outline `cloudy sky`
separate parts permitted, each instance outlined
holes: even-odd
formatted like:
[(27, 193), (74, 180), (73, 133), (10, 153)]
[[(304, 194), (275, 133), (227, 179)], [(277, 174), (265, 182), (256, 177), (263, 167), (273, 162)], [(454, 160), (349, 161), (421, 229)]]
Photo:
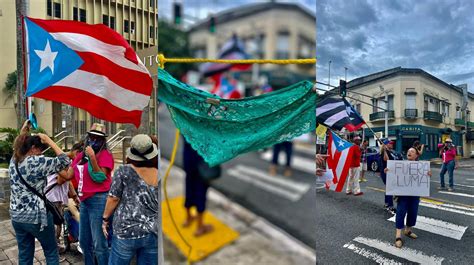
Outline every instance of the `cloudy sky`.
[[(209, 13), (214, 12), (218, 12), (227, 9), (237, 7), (242, 5), (256, 3), (268, 2), (271, 0), (158, 0), (159, 14), (162, 18), (170, 19), (173, 15), (173, 8), (172, 6), (175, 1), (183, 3), (183, 11), (185, 16), (192, 17), (191, 19), (186, 19), (185, 21), (187, 25), (193, 22), (193, 18), (197, 18), (202, 19), (207, 17)], [(316, 13), (316, 0), (277, 0), (277, 2), (283, 2), (298, 3), (305, 7), (314, 13)]]
[(331, 84), (336, 85), (339, 78), (344, 79), (344, 67), (348, 67), (347, 74), (347, 80), (398, 66), (409, 68), (420, 68), (449, 83), (456, 84), (467, 83), (470, 91), (474, 93), (474, 0), (444, 0), (440, 1), (426, 0), (417, 1), (407, 0), (317, 0), (317, 37), (318, 79), (326, 83), (328, 79), (328, 63), (331, 59)]

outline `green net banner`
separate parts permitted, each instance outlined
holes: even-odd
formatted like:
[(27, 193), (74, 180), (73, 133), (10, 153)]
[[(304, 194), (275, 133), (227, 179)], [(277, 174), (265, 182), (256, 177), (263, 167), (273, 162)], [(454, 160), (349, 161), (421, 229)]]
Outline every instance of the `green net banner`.
[(185, 138), (210, 166), (218, 165), (246, 152), (262, 149), (284, 141), (288, 141), (301, 135), (315, 130), (316, 120), (315, 108), (316, 100), (316, 94), (313, 89), (313, 84), (308, 81), (303, 81), (288, 87), (264, 95), (235, 100), (226, 100), (210, 93), (193, 87), (176, 79), (163, 69), (158, 69), (158, 99), (167, 105), (172, 119)]

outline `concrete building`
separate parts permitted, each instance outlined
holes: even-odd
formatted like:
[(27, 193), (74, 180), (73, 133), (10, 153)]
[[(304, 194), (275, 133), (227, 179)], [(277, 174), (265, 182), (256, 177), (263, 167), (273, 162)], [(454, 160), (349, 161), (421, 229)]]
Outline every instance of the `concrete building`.
[[(157, 27), (158, 23), (157, 16), (157, 0), (28, 0), (27, 16), (43, 19), (53, 19), (74, 20), (94, 24), (103, 23), (118, 32), (129, 42), (130, 46), (136, 50), (146, 49), (157, 45)], [(74, 135), (76, 139), (85, 133), (96, 119), (85, 112), (68, 106), (40, 99), (34, 99), (33, 107), (40, 126), (46, 130), (51, 136), (66, 130), (68, 135)], [(16, 70), (16, 30), (15, 1), (0, 1), (0, 48), (0, 87), (3, 87), (8, 74)], [(0, 95), (0, 127), (17, 127), (15, 110), (14, 106), (16, 99), (6, 100), (6, 96), (1, 90)], [(117, 124), (111, 123), (105, 123), (109, 134), (115, 133), (117, 129)]]
[[(474, 94), (467, 92), (467, 85), (465, 95), (461, 86), (456, 86), (443, 81), (421, 69), (415, 69), (398, 67), (351, 80), (347, 85), (347, 95), (353, 99), (348, 98), (374, 132), (384, 132), (385, 124), (385, 115), (384, 111), (375, 107), (361, 103), (357, 100), (365, 101), (381, 108), (386, 108), (385, 93), (388, 93), (388, 130), (389, 138), (395, 140), (396, 144), (395, 150), (405, 153), (416, 139), (427, 146), (424, 153), (423, 158), (428, 159), (438, 157), (437, 144), (442, 142), (449, 136), (458, 148), (458, 153), (467, 158), (474, 149), (474, 121), (471, 117), (471, 112), (474, 108)], [(375, 145), (372, 131), (365, 129), (365, 136), (370, 138), (370, 145)], [(464, 112), (463, 105), (467, 99), (467, 108)], [(350, 92), (364, 93), (365, 96)], [(382, 86), (385, 91), (380, 91)]]
[[(246, 51), (254, 58), (265, 59), (314, 58), (316, 53), (316, 18), (314, 13), (297, 4), (289, 3), (267, 2), (241, 6), (214, 14), (216, 22), (215, 33), (209, 32), (209, 19), (191, 27), (189, 31), (190, 46), (193, 52), (193, 56), (197, 58), (216, 58), (221, 47), (235, 33), (244, 42)], [(253, 67), (258, 67), (259, 76), (266, 76), (270, 85), (277, 88), (287, 86), (304, 79), (315, 80), (315, 65), (285, 65), (285, 66), (266, 64)], [(252, 70), (238, 75), (238, 80), (248, 85), (252, 84)]]

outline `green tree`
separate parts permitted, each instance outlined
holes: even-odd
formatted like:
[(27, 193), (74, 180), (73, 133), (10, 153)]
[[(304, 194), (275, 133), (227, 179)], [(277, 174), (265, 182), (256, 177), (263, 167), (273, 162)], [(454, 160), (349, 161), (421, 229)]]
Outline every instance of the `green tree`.
[(15, 71), (7, 75), (7, 78), (4, 85), (3, 89), (2, 89), (6, 96), (4, 103), (5, 105), (8, 100), (13, 99), (16, 95), (17, 74), (17, 71)]
[[(158, 23), (158, 53), (164, 54), (165, 57), (170, 58), (191, 57), (191, 53), (189, 47), (189, 34), (182, 30), (172, 24), (160, 20)], [(179, 79), (188, 71), (194, 68), (194, 65), (187, 63), (181, 63), (177, 64), (173, 63), (168, 63), (170, 64), (165, 64), (165, 70), (175, 77)]]

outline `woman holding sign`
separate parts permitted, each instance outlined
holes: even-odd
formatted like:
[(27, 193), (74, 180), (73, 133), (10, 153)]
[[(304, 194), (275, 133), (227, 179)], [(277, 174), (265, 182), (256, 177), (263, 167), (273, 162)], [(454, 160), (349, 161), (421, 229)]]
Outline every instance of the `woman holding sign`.
[[(397, 248), (401, 248), (403, 244), (401, 237), (402, 229), (404, 229), (404, 235), (414, 239), (418, 238), (416, 234), (412, 232), (412, 227), (415, 226), (418, 212), (418, 208), (420, 200), (420, 196), (398, 196), (398, 200), (396, 212), (396, 236), (395, 245)], [(410, 148), (407, 153), (407, 159), (410, 161), (414, 161), (418, 160), (419, 155), (415, 148)], [(388, 173), (388, 168), (385, 168), (385, 173)], [(431, 171), (428, 171), (428, 176), (431, 176)], [(405, 224), (405, 216), (406, 218), (406, 227)]]

